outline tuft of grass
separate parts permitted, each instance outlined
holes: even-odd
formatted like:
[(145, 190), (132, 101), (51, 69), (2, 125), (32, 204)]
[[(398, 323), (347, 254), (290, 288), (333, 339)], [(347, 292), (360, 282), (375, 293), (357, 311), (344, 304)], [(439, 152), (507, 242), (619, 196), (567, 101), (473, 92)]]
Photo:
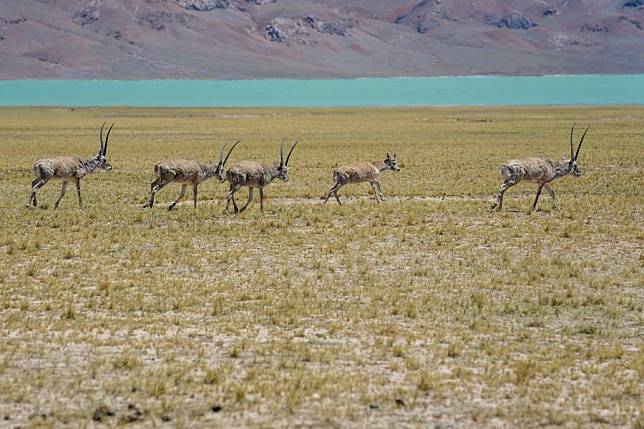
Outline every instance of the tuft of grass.
[(534, 378), (537, 373), (537, 369), (538, 367), (536, 362), (530, 359), (523, 359), (515, 362), (513, 366), (513, 370), (515, 377), (515, 382), (520, 385), (527, 384)]

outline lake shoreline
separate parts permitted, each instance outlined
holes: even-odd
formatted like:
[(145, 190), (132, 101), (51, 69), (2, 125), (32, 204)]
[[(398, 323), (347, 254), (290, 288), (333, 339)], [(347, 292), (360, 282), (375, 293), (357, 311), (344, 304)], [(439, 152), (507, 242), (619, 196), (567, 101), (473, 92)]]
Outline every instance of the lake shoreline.
[(624, 74), (618, 75), (488, 76), (375, 78), (311, 80), (277, 79), (255, 80), (24, 80), (0, 81), (0, 106), (45, 106), (90, 107), (127, 106), (136, 107), (378, 107), (517, 106), (558, 105), (573, 106), (596, 105), (640, 105), (644, 103), (644, 74)]

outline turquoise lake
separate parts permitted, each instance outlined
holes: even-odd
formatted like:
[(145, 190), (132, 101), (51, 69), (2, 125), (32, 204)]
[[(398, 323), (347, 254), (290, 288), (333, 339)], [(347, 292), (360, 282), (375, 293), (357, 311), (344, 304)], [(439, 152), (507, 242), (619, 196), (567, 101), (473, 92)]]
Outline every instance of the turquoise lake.
[(173, 107), (323, 107), (380, 106), (521, 105), (592, 105), (615, 104), (644, 104), (644, 74), (631, 75), (575, 75), (514, 77), (492, 76), (404, 78), (373, 78), (330, 80), (248, 80), (244, 81), (198, 80), (151, 80), (129, 81), (101, 80), (14, 80), (0, 81), (0, 106), (106, 106)]

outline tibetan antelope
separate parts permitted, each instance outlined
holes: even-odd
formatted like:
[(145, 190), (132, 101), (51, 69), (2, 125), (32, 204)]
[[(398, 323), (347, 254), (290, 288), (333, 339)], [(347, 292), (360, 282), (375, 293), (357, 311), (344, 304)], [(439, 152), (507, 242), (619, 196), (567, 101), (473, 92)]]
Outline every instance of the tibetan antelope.
[[(224, 212), (228, 212), (229, 203), (232, 200), (235, 213), (245, 210), (252, 200), (254, 188), (258, 188), (259, 192), (261, 210), (263, 213), (263, 188), (268, 185), (276, 178), (286, 182), (289, 180), (288, 173), (288, 165), (292, 152), (299, 142), (299, 138), (291, 148), (285, 160), (284, 157), (283, 142), (280, 148), (280, 165), (267, 166), (253, 161), (242, 161), (231, 166), (225, 174), (230, 185), (230, 189), (227, 195), (226, 207)], [(234, 198), (234, 194), (239, 191), (241, 187), (249, 187), (248, 201), (238, 210), (238, 208)]]
[(549, 182), (572, 173), (576, 178), (581, 175), (577, 162), (579, 152), (585, 136), (589, 128), (584, 131), (576, 151), (573, 154), (573, 136), (575, 124), (573, 124), (570, 135), (570, 159), (556, 160), (535, 157), (508, 161), (502, 167), (501, 172), (504, 177), (504, 181), (497, 196), (497, 201), (491, 207), (499, 212), (502, 208), (504, 194), (509, 188), (522, 181), (536, 182), (538, 185), (535, 199), (530, 209), (535, 210), (541, 192), (544, 187), (550, 195), (552, 199), (554, 208), (557, 208), (554, 190), (549, 186)]
[(337, 200), (338, 204), (342, 205), (337, 192), (347, 184), (369, 182), (372, 188), (377, 202), (380, 203), (384, 196), (381, 190), (379, 182), (377, 180), (381, 172), (388, 170), (399, 172), (401, 168), (397, 165), (396, 154), (392, 157), (387, 152), (385, 161), (379, 161), (360, 163), (343, 166), (334, 169), (333, 174), (334, 183), (325, 198), (325, 205), (328, 201), (329, 197), (333, 194)]
[(65, 193), (68, 181), (75, 181), (77, 191), (79, 207), (83, 208), (81, 196), (80, 181), (85, 176), (94, 172), (98, 169), (109, 171), (113, 168), (106, 158), (107, 147), (110, 133), (114, 124), (111, 125), (103, 143), (103, 135), (104, 123), (100, 131), (100, 146), (98, 154), (87, 160), (85, 160), (75, 157), (61, 157), (38, 160), (34, 163), (32, 168), (36, 178), (32, 183), (32, 190), (28, 202), (27, 207), (37, 207), (37, 191), (53, 178), (62, 180), (62, 186), (61, 191), (55, 203), (54, 208), (58, 208), (60, 202)]
[(217, 177), (221, 183), (225, 181), (223, 174), (225, 164), (232, 152), (239, 142), (237, 140), (232, 146), (224, 158), (224, 154), (227, 143), (221, 147), (219, 163), (215, 164), (210, 163), (206, 164), (193, 160), (186, 160), (182, 159), (168, 160), (157, 163), (154, 167), (154, 172), (157, 178), (151, 185), (151, 192), (149, 200), (145, 203), (143, 207), (153, 207), (156, 193), (168, 184), (172, 182), (177, 182), (182, 185), (180, 193), (176, 200), (168, 207), (169, 211), (173, 209), (186, 193), (187, 184), (192, 184), (194, 207), (197, 208), (197, 189), (199, 184), (213, 177)]

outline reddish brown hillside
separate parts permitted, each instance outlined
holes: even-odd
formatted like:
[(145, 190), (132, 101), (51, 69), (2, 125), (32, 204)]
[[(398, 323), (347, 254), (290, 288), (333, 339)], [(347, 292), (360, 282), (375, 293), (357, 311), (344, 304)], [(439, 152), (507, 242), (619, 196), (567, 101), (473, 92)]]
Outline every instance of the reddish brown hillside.
[(254, 78), (327, 78), (368, 76), (410, 76), (488, 74), (644, 73), (644, 5), (641, 0), (450, 0), (82, 0), (0, 0), (0, 78), (106, 78), (110, 79), (183, 78), (243, 79)]

